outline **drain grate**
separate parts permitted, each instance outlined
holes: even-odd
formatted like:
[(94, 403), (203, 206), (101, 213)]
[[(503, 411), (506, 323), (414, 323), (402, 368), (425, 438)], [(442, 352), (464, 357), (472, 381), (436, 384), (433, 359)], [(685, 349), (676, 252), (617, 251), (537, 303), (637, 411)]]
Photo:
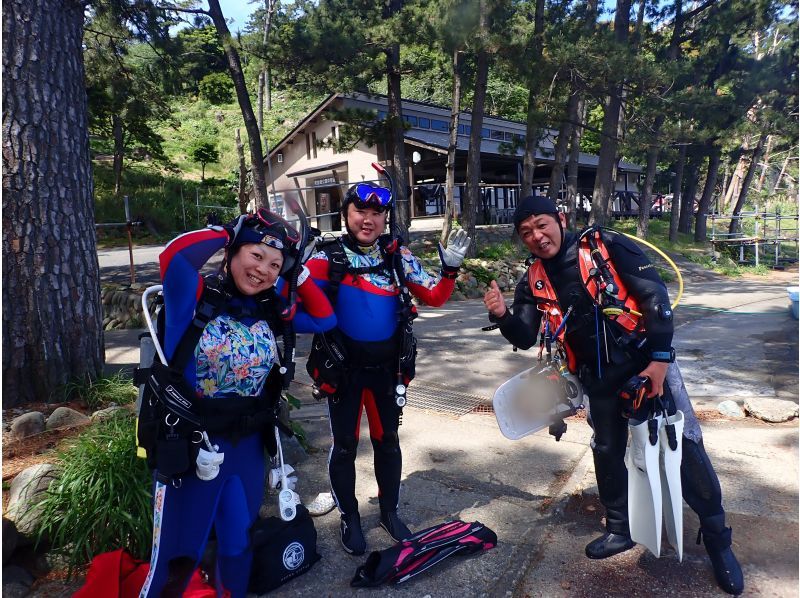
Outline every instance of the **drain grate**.
[(462, 392), (445, 386), (429, 382), (417, 381), (408, 388), (408, 405), (415, 408), (426, 409), (459, 416), (467, 414), (486, 407), (491, 408), (491, 400), (485, 397)]

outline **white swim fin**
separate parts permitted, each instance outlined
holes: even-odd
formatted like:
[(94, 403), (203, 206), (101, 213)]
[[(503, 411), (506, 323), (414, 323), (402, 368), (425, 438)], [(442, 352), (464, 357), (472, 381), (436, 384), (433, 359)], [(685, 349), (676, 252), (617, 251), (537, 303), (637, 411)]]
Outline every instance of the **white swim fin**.
[(625, 463), (628, 470), (628, 510), (631, 539), (649, 549), (656, 557), (660, 556), (662, 520), (662, 496), (659, 457), (659, 430), (663, 425), (663, 419), (660, 415), (629, 427), (631, 440)]
[(679, 561), (682, 561), (683, 551), (683, 502), (680, 470), (682, 457), (682, 436), (684, 424), (684, 413), (678, 410), (675, 415), (667, 417), (659, 431), (660, 461), (660, 473), (663, 504), (663, 513), (667, 536), (669, 542), (678, 554)]

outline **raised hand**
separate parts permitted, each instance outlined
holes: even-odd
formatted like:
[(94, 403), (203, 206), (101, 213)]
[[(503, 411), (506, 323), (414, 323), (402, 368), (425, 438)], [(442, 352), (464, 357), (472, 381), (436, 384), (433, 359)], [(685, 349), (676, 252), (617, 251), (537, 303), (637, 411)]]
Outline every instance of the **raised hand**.
[(495, 280), (492, 280), (488, 289), (484, 296), (484, 304), (489, 312), (496, 317), (501, 317), (507, 312), (507, 307), (501, 291)]
[(448, 244), (446, 248), (439, 243), (438, 248), (443, 269), (448, 270), (456, 270), (461, 266), (471, 241), (464, 230), (459, 228), (451, 232), (448, 238)]

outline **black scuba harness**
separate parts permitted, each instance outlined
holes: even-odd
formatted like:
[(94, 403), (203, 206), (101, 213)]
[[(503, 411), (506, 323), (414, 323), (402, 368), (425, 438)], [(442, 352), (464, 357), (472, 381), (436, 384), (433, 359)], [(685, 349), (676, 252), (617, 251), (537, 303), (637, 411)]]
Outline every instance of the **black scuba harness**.
[[(183, 376), (184, 369), (195, 356), (195, 350), (202, 334), (208, 323), (224, 312), (238, 319), (249, 317), (266, 320), (273, 331), (280, 330), (286, 348), (287, 336), (293, 336), (293, 329), (287, 321), (282, 328), (276, 325), (280, 320), (276, 293), (273, 288), (261, 294), (254, 308), (230, 304), (233, 296), (225, 281), (218, 274), (204, 277), (203, 291), (195, 309), (194, 318), (178, 343), (169, 366), (162, 364), (156, 355), (150, 368), (137, 368), (134, 372), (134, 384), (145, 384), (145, 394), (142, 402), (137, 434), (139, 445), (146, 450), (148, 466), (157, 471), (157, 479), (163, 483), (180, 484), (180, 478), (192, 467), (201, 444), (207, 433), (218, 434), (236, 441), (240, 438), (279, 424), (278, 412), (281, 383), (277, 368), (272, 367), (259, 396), (234, 396), (221, 399), (198, 398)], [(274, 434), (264, 434), (270, 453), (274, 453)], [(158, 335), (163, 338), (163, 311), (159, 316)], [(283, 363), (283, 356), (278, 349), (279, 362)]]

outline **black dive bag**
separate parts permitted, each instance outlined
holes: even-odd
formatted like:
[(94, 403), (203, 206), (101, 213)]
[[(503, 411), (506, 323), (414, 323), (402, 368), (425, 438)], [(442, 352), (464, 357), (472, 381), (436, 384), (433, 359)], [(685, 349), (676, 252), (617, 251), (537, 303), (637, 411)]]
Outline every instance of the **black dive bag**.
[(256, 520), (250, 531), (250, 540), (253, 557), (248, 591), (259, 595), (272, 591), (294, 578), (305, 573), (321, 558), (317, 551), (317, 533), (312, 519), (306, 508), (301, 504), (296, 506), (296, 516), (290, 521), (284, 521), (277, 517)]

